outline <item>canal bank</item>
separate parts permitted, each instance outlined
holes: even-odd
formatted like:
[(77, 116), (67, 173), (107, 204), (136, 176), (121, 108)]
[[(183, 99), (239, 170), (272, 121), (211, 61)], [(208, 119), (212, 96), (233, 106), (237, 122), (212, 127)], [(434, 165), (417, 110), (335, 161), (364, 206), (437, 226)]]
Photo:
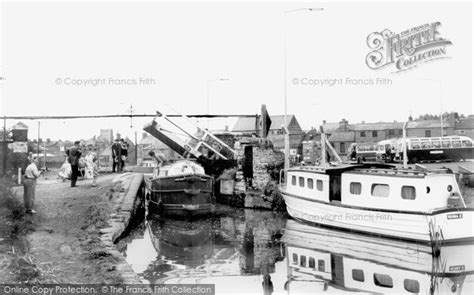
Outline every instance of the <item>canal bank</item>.
[(126, 174), (103, 174), (98, 180), (98, 187), (92, 187), (91, 181), (79, 181), (77, 188), (71, 188), (68, 182), (62, 182), (52, 177), (40, 178), (36, 190), (36, 203), (37, 215), (25, 215), (22, 200), (23, 187), (15, 187), (11, 190), (6, 184), (1, 185), (2, 191), (0, 217), (0, 283), (97, 283), (101, 284), (140, 283), (140, 281), (113, 243), (122, 235), (140, 207), (137, 202), (143, 179), (142, 174), (124, 173)]

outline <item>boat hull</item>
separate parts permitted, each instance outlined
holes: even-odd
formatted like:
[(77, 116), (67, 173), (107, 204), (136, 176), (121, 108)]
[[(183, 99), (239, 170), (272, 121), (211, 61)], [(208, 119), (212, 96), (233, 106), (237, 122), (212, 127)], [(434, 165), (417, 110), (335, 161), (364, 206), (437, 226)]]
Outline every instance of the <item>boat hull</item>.
[(159, 177), (152, 179), (151, 184), (151, 195), (149, 209), (150, 213), (164, 216), (180, 218), (195, 218), (205, 216), (213, 212), (214, 208), (213, 189), (213, 178), (209, 176), (200, 174), (194, 174), (183, 174), (183, 175)]
[(426, 243), (447, 244), (474, 241), (474, 234), (472, 226), (474, 219), (474, 208), (457, 208), (434, 211), (429, 213), (388, 210), (375, 210), (361, 207), (345, 206), (338, 203), (329, 203), (311, 200), (287, 193), (283, 189), (282, 194), (285, 200), (288, 213), (294, 218), (309, 224), (326, 226), (336, 228), (373, 235)]

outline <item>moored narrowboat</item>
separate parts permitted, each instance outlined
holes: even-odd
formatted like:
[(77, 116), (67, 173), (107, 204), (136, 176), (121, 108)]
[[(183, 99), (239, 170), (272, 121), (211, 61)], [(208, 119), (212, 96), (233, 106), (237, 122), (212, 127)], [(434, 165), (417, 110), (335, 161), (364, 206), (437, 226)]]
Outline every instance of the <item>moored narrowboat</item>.
[(203, 167), (196, 163), (188, 160), (182, 160), (159, 168), (157, 174), (152, 179), (150, 183), (150, 190), (151, 194), (150, 198), (149, 209), (150, 213), (156, 213), (162, 216), (176, 217), (181, 218), (193, 218), (207, 215), (213, 212), (214, 207), (213, 186), (213, 177), (206, 175)]

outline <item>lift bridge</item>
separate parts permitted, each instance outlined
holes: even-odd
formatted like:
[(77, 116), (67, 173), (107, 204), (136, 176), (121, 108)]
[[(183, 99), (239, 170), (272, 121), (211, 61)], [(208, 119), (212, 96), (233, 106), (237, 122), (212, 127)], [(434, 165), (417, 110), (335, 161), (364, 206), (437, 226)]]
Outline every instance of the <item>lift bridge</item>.
[[(194, 134), (192, 133), (166, 115), (161, 112), (157, 111), (156, 116), (151, 123), (147, 124), (143, 129), (150, 134), (162, 142), (182, 157), (196, 160), (207, 169), (211, 163), (215, 165), (218, 164), (226, 166), (236, 166), (237, 152), (231, 147), (206, 129), (201, 128), (191, 120), (188, 116), (180, 114), (175, 110), (173, 110), (182, 120), (194, 127), (198, 131)], [(260, 129), (262, 136), (266, 137), (271, 123), (265, 105), (262, 105), (262, 116), (254, 115), (259, 123), (256, 129)], [(168, 123), (185, 135), (185, 139), (178, 138), (170, 131), (165, 128), (160, 123), (161, 120)], [(211, 153), (203, 152), (206, 148)]]

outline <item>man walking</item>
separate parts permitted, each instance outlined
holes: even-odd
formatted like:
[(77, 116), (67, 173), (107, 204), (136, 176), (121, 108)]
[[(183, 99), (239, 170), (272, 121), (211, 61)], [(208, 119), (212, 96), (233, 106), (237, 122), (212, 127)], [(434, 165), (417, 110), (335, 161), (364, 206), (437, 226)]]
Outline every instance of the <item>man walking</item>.
[(112, 172), (121, 172), (122, 168), (121, 166), (122, 158), (121, 160), (122, 154), (122, 147), (119, 139), (116, 139), (114, 143), (112, 145), (112, 159), (113, 161)]
[(40, 176), (41, 172), (38, 170), (37, 166), (38, 162), (38, 158), (29, 158), (29, 164), (25, 170), (24, 179), (23, 178), (24, 196), (23, 194), (24, 200), (24, 205), (27, 214), (34, 214), (37, 212), (33, 209), (34, 207), (35, 195), (36, 183), (36, 179)]
[(68, 158), (68, 160), (71, 165), (71, 187), (76, 187), (76, 182), (79, 175), (79, 160), (81, 156), (80, 141), (76, 141), (73, 147), (69, 149)]

